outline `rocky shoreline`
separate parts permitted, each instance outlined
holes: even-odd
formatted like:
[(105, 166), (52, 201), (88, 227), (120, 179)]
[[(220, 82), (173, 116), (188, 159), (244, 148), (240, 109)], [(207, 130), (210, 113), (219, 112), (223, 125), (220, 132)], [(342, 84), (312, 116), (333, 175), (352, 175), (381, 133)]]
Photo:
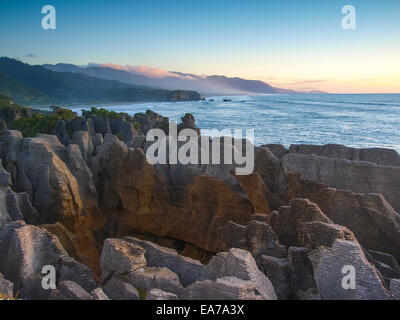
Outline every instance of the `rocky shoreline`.
[[(144, 135), (152, 128), (167, 129), (169, 119), (149, 111), (131, 119), (123, 115), (111, 116), (97, 114), (56, 120), (52, 134), (38, 134), (32, 138), (24, 138), (20, 131), (6, 129), (10, 119), (4, 119), (4, 132), (0, 138), (0, 203), (0, 296), (28, 299), (77, 299), (82, 300), (133, 299), (165, 300), (188, 299), (250, 299), (263, 300), (286, 299), (400, 299), (400, 156), (396, 151), (385, 149), (358, 149), (337, 145), (314, 146), (306, 145), (293, 145), (288, 149), (280, 145), (266, 145), (255, 148), (255, 171), (249, 176), (235, 176), (234, 165), (150, 165), (146, 160), (145, 151), (148, 146)], [(42, 268), (51, 264), (56, 270), (56, 290), (45, 290), (42, 286)], [(354, 266), (356, 289), (343, 289), (344, 266)], [(201, 134), (192, 115), (186, 114), (177, 129), (192, 128)]]

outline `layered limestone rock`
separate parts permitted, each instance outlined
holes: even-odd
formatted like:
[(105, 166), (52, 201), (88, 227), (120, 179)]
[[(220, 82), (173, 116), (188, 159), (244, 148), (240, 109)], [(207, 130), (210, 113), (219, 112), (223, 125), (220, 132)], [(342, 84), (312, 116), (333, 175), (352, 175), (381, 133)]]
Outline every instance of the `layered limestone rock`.
[[(363, 249), (358, 242), (351, 231), (342, 226), (336, 225), (324, 214), (316, 204), (304, 199), (292, 199), (289, 207), (281, 207), (279, 212), (275, 212), (271, 218), (271, 225), (278, 236), (281, 243), (301, 248), (289, 248), (289, 262), (292, 291), (297, 299), (373, 299), (390, 299), (390, 294), (385, 286), (382, 275), (374, 265), (369, 261)], [(355, 272), (353, 282), (357, 284), (354, 288), (343, 285), (344, 278), (348, 271), (348, 267)]]
[(216, 229), (230, 220), (244, 225), (250, 218), (254, 211), (251, 203), (243, 193), (236, 192), (227, 184), (220, 180), (207, 175), (190, 176), (184, 183), (180, 184), (171, 182), (172, 175), (156, 169), (146, 161), (146, 157), (142, 149), (132, 149), (109, 135), (106, 135), (104, 142), (97, 150), (97, 154), (91, 160), (91, 165), (102, 207), (108, 211), (109, 226), (113, 228), (114, 234), (119, 235), (133, 234), (137, 231), (181, 240), (195, 245), (207, 251), (215, 251)]
[(58, 238), (41, 228), (26, 224), (20, 221), (10, 223), (0, 228), (0, 271), (7, 280), (11, 281), (14, 285), (14, 293), (19, 292), (20, 297), (30, 299), (48, 299), (52, 290), (47, 290), (42, 287), (42, 270), (44, 266), (53, 266), (56, 273), (56, 277), (57, 285), (64, 280), (73, 281), (89, 292), (97, 287), (96, 283), (90, 270), (84, 265), (71, 258), (59, 242)]
[[(356, 241), (352, 241), (336, 239), (331, 248), (320, 247), (319, 249), (310, 252), (308, 255), (313, 265), (315, 280), (322, 299), (327, 300), (333, 299), (348, 300), (386, 300), (391, 298), (390, 292), (385, 287), (378, 272), (367, 260), (360, 246)], [(354, 269), (354, 288), (351, 287), (351, 280), (343, 277), (352, 274)]]
[[(306, 145), (303, 144), (299, 145), (291, 145), (289, 151), (291, 153), (295, 153), (311, 155), (313, 154), (319, 156), (340, 159), (345, 159), (353, 161), (365, 161), (387, 166), (400, 166), (400, 156), (394, 149), (374, 148), (364, 148), (360, 149), (347, 147), (343, 145), (330, 144), (324, 145)], [(281, 154), (283, 154), (281, 150)]]
[(7, 223), (14, 221), (21, 220), (25, 220), (33, 223), (38, 220), (38, 216), (36, 210), (32, 206), (26, 193), (16, 193), (12, 190), (11, 185), (11, 180), (10, 175), (3, 167), (0, 159), (0, 224), (0, 228)]
[(383, 195), (395, 210), (400, 211), (400, 185), (398, 182), (400, 178), (400, 167), (379, 165), (371, 162), (354, 161), (311, 155), (292, 153), (282, 156), (282, 164), (286, 174), (291, 173), (300, 173), (304, 179), (325, 184), (330, 187), (344, 190), (348, 190), (359, 193), (375, 193)]
[(24, 138), (8, 131), (1, 139), (0, 152), (4, 167), (11, 175), (11, 180), (16, 191), (22, 191), (27, 193), (33, 206), (39, 213), (33, 221), (25, 219), (29, 222), (37, 224), (51, 224), (59, 221), (71, 232), (76, 235), (78, 250), (86, 263), (95, 269), (98, 261), (98, 252), (95, 234), (102, 226), (102, 219), (97, 200), (97, 192), (94, 185), (91, 172), (85, 162), (77, 145), (70, 144), (67, 148), (61, 144), (56, 136), (39, 134), (36, 138)]
[[(227, 252), (218, 253), (206, 266), (197, 261), (178, 256), (176, 252), (139, 239), (127, 238), (127, 242), (120, 239), (109, 239), (102, 254), (102, 269), (104, 270), (103, 279), (109, 278), (111, 272), (113, 277), (105, 283), (104, 290), (109, 297), (111, 291), (107, 292), (110, 280), (114, 282), (117, 276), (119, 282), (128, 283), (140, 290), (150, 293), (150, 299), (157, 299), (161, 293), (157, 291), (157, 296), (153, 297), (155, 288), (161, 291), (169, 298), (190, 299), (276, 299), (276, 293), (269, 279), (259, 270), (253, 257), (249, 252), (239, 249), (232, 249)], [(122, 252), (125, 257), (121, 263), (121, 257), (115, 252)], [(144, 256), (151, 264), (143, 266)], [(191, 276), (189, 271), (194, 270)], [(139, 244), (143, 245), (143, 249)], [(162, 267), (158, 267), (161, 263)]]
[(289, 174), (287, 178), (292, 195), (296, 197), (307, 198), (319, 206), (326, 216), (330, 218), (335, 223), (346, 227), (352, 231), (358, 240), (366, 249), (371, 250), (386, 252), (400, 259), (400, 214), (395, 211), (382, 195), (374, 194), (364, 194), (331, 188), (329, 188), (325, 185), (302, 179), (299, 174)]

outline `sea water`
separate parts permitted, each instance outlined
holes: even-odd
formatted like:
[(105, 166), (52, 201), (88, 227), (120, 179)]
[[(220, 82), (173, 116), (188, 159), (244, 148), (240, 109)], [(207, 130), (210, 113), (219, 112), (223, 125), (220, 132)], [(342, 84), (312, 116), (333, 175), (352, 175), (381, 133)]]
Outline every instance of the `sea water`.
[[(256, 145), (275, 143), (282, 144), (287, 147), (293, 144), (343, 144), (351, 147), (364, 148), (377, 147), (392, 148), (400, 152), (400, 94), (280, 94), (276, 95), (251, 95), (206, 97), (206, 101), (165, 103), (151, 103), (104, 105), (100, 106), (118, 112), (125, 112), (132, 115), (138, 112), (143, 112), (149, 109), (178, 122), (185, 113), (191, 113), (195, 116), (197, 126), (201, 129), (230, 129), (254, 129)], [(92, 106), (74, 106), (70, 108), (79, 113), (83, 109), (88, 109)]]

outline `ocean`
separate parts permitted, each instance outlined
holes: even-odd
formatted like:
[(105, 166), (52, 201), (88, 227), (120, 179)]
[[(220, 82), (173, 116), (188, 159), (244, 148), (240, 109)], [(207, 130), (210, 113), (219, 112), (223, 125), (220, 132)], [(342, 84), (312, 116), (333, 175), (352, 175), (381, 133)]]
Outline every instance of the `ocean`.
[[(105, 109), (132, 114), (150, 109), (177, 122), (186, 113), (191, 113), (195, 116), (197, 126), (202, 130), (243, 129), (254, 129), (254, 141), (256, 145), (272, 143), (282, 144), (287, 147), (293, 144), (314, 144), (318, 145), (331, 143), (360, 148), (382, 147), (395, 149), (400, 153), (400, 94), (304, 94), (298, 95), (281, 94), (277, 95), (251, 95), (207, 97), (206, 101), (167, 103), (151, 103), (104, 105)], [(79, 113), (83, 108), (88, 110), (89, 106), (74, 106), (70, 108)], [(224, 103), (224, 99), (232, 99)]]

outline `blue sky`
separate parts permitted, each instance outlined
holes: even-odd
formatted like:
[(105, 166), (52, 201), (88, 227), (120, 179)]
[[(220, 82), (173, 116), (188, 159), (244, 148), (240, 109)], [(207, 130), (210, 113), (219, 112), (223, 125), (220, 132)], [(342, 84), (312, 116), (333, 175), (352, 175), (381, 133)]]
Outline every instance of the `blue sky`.
[[(51, 0), (45, 1), (1, 0), (0, 5), (0, 55), (12, 57), (34, 64), (65, 62), (77, 64), (86, 64), (90, 62), (152, 66), (167, 70), (201, 74), (222, 74), (260, 80), (285, 87), (314, 88), (340, 92), (367, 92), (400, 91), (400, 0), (384, 0), (378, 1), (360, 0), (338, 1), (334, 0), (312, 1), (210, 0), (196, 1), (192, 0), (102, 1)], [(57, 13), (57, 30), (44, 31), (41, 27), (41, 8), (48, 4), (55, 6)], [(341, 8), (349, 3), (357, 9), (357, 30), (342, 30), (341, 25)]]

